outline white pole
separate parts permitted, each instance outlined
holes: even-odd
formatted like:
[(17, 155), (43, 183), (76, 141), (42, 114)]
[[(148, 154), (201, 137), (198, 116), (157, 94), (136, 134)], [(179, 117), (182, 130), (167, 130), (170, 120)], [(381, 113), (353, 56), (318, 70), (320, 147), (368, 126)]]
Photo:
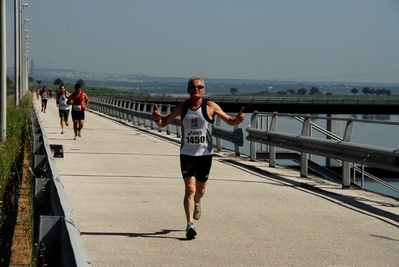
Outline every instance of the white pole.
[(26, 3), (23, 3), (23, 0), (21, 0), (20, 11), (20, 45), (19, 43), (20, 51), (20, 93), (19, 97), (22, 98), (22, 96), (26, 93), (27, 89), (27, 71), (26, 52), (26, 40), (27, 36), (25, 30), (25, 22), (28, 22), (25, 19), (24, 13), (24, 9), (30, 4)]
[(19, 97), (20, 87), (19, 83), (20, 79), (20, 75), (19, 66), (20, 65), (19, 58), (19, 50), (20, 40), (19, 36), (20, 26), (20, 9), (19, 11), (20, 5), (20, 0), (14, 0), (14, 82), (15, 86), (14, 99), (15, 106), (18, 106), (19, 102)]
[(6, 0), (0, 0), (0, 15), (1, 13), (0, 20), (0, 62), (0, 89), (1, 93), (0, 102), (0, 107), (1, 119), (0, 123), (1, 127), (0, 132), (0, 138), (2, 142), (6, 140), (6, 93), (7, 89), (6, 78)]
[(19, 7), (19, 44), (18, 48), (19, 58), (19, 75), (20, 73), (19, 82), (19, 99), (23, 94), (23, 83), (24, 75), (23, 68), (24, 64), (23, 57), (22, 43), (24, 42), (24, 38), (23, 19), (23, 0), (20, 0)]

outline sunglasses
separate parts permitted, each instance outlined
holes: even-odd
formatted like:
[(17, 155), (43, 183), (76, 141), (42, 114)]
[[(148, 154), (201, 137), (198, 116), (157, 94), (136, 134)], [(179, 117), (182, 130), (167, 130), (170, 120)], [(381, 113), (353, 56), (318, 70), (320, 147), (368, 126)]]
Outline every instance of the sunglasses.
[(196, 89), (200, 90), (206, 88), (202, 85), (197, 85), (199, 86), (194, 85), (190, 85), (189, 87), (188, 85), (188, 89)]

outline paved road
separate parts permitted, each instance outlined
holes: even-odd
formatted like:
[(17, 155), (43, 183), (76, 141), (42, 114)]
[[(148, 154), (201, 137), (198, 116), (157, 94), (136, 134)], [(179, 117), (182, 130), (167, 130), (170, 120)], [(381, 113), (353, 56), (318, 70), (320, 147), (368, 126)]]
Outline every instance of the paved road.
[[(361, 190), (344, 190), (338, 185), (317, 177), (300, 178), (298, 172), (281, 167), (269, 168), (265, 162), (250, 162), (248, 157), (233, 157), (229, 150), (215, 155), (206, 194), (202, 201), (203, 215), (196, 225), (199, 233), (196, 239), (189, 241), (185, 239), (185, 217), (182, 203), (184, 185), (179, 173), (179, 149), (176, 137), (134, 125), (125, 121), (115, 120), (96, 113), (88, 112), (82, 138), (75, 141), (71, 125), (62, 135), (54, 99), (50, 99), (46, 113), (39, 112), (40, 120), (51, 144), (63, 144), (65, 158), (56, 160), (61, 179), (78, 223), (92, 266), (305, 266), (399, 266), (399, 201)], [(34, 99), (37, 110), (40, 102)]]

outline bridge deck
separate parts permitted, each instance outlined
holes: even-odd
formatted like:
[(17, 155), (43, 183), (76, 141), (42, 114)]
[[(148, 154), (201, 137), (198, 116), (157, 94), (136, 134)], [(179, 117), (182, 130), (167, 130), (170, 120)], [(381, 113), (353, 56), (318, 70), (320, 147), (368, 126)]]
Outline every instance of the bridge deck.
[[(47, 113), (39, 113), (40, 119), (51, 144), (63, 144), (64, 158), (56, 159), (59, 172), (93, 266), (362, 266), (399, 266), (399, 201), (372, 193), (354, 189), (346, 190), (340, 189), (340, 185), (314, 177), (300, 178), (298, 172), (281, 167), (269, 168), (265, 162), (250, 162), (247, 157), (234, 157), (227, 151), (217, 154), (214, 159), (207, 191), (202, 201), (203, 215), (196, 225), (198, 229), (197, 239), (190, 241), (185, 240), (185, 218), (182, 204), (184, 185), (179, 173), (178, 139), (156, 131), (135, 126), (128, 122), (113, 120), (88, 111), (82, 139), (74, 140), (72, 126), (67, 127), (66, 134), (62, 135), (54, 99), (49, 99)], [(34, 99), (36, 108), (39, 109), (39, 101)]]

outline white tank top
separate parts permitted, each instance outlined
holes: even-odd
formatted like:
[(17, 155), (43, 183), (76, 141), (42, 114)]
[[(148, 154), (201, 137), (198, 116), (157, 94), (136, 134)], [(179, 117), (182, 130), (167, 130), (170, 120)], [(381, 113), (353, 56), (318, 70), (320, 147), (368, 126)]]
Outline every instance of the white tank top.
[(205, 108), (205, 115), (206, 113), (206, 104), (195, 110), (191, 110), (189, 107), (186, 114), (182, 120), (182, 132), (181, 147), (180, 154), (188, 155), (193, 156), (213, 155), (212, 130), (212, 125), (213, 121), (208, 118), (207, 119), (204, 117), (202, 109)]
[(67, 104), (67, 96), (66, 98), (65, 94), (61, 94), (59, 97), (58, 101), (59, 105), (59, 110), (69, 110), (69, 106)]

